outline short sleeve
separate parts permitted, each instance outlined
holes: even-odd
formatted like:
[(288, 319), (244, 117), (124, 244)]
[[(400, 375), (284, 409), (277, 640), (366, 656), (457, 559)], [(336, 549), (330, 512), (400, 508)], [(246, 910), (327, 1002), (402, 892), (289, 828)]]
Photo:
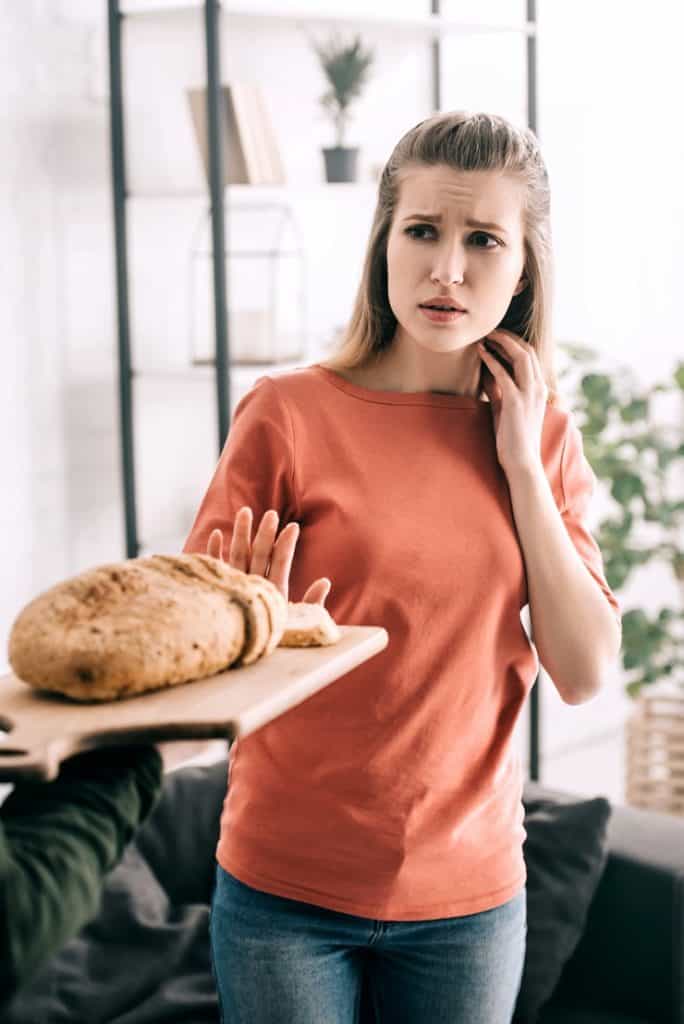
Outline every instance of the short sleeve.
[(294, 443), (292, 426), (288, 409), (276, 386), (268, 376), (257, 380), (236, 406), (228, 435), (217, 465), (183, 548), (183, 553), (206, 553), (209, 536), (214, 529), (221, 529), (224, 539), (224, 558), (227, 558), (236, 514), (246, 504), (252, 509), (254, 529), (258, 527), (264, 512), (274, 508), (280, 515), (280, 529), (299, 518), (294, 487)]
[(606, 597), (620, 626), (621, 612), (620, 606), (605, 577), (602, 553), (587, 524), (590, 502), (596, 488), (596, 477), (584, 453), (581, 432), (569, 415), (561, 459), (561, 479), (562, 501), (560, 511), (569, 536), (588, 570)]

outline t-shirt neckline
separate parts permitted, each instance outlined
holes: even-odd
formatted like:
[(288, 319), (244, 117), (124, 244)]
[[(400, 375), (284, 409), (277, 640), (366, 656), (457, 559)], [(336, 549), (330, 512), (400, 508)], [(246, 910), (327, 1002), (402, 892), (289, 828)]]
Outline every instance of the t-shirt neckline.
[(442, 394), (427, 391), (419, 392), (402, 392), (386, 391), (367, 388), (353, 383), (332, 370), (319, 364), (314, 364), (310, 367), (326, 378), (332, 385), (354, 397), (367, 402), (383, 404), (402, 405), (425, 405), (450, 408), (477, 409), (490, 409), (490, 403), (473, 396)]

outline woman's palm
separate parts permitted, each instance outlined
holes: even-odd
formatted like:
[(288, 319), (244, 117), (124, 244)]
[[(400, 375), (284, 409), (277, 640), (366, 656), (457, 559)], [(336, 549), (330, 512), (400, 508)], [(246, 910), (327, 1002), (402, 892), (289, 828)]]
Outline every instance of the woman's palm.
[[(299, 534), (299, 524), (289, 523), (276, 538), (280, 518), (275, 510), (269, 510), (263, 516), (253, 540), (252, 535), (253, 512), (249, 506), (243, 506), (237, 513), (227, 561), (229, 565), (246, 573), (258, 574), (268, 578), (288, 601), (290, 571)], [(302, 598), (303, 602), (325, 604), (332, 583), (326, 578), (320, 578), (310, 585)], [(223, 535), (220, 529), (214, 529), (210, 535), (207, 546), (207, 553), (223, 562)]]

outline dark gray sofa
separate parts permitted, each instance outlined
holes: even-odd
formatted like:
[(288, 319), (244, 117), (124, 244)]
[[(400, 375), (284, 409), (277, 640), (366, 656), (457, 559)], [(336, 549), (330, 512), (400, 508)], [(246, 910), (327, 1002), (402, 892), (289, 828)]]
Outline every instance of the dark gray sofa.
[[(35, 1024), (39, 1021), (76, 1024), (218, 1024), (215, 990), (210, 968), (208, 936), (208, 908), (214, 876), (214, 851), (227, 774), (226, 761), (214, 765), (183, 768), (167, 776), (161, 801), (107, 881), (99, 915), (51, 961), (16, 1002), (3, 1024)], [(551, 998), (542, 1009), (538, 1024), (684, 1024), (684, 819), (615, 806), (608, 827), (608, 859), (589, 910), (581, 940), (568, 961)], [(523, 799), (546, 799), (571, 803), (584, 798), (527, 782)], [(361, 1023), (370, 1024), (374, 1020), (369, 1000), (364, 992)]]
[[(551, 999), (541, 1012), (540, 1024), (684, 1024), (684, 818), (622, 806), (613, 806), (608, 829), (608, 861), (592, 901), (581, 940), (565, 969)], [(573, 795), (526, 782), (524, 797), (549, 796), (562, 802), (578, 799)]]
[[(582, 936), (549, 1000), (540, 1011), (539, 1024), (684, 1024), (684, 819), (613, 804), (608, 829), (608, 859), (592, 901)], [(527, 780), (522, 800), (547, 799), (569, 804), (583, 797)], [(368, 997), (363, 1001), (361, 1024), (375, 1024)]]

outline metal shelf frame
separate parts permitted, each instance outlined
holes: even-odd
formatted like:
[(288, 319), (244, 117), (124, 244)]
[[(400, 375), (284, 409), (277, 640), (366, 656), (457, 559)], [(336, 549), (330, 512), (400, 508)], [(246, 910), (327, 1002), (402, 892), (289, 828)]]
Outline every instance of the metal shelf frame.
[[(442, 110), (441, 81), (441, 39), (449, 33), (506, 32), (526, 34), (527, 124), (537, 134), (537, 33), (536, 0), (526, 0), (526, 21), (519, 25), (477, 25), (440, 17), (440, 0), (431, 0), (430, 17), (407, 19), (370, 18), (366, 16), (305, 14), (251, 11), (222, 5), (221, 0), (172, 0), (138, 5), (107, 0), (110, 100), (111, 183), (113, 208), (119, 379), (119, 401), (126, 546), (126, 558), (137, 558), (141, 549), (137, 530), (132, 385), (136, 371), (132, 369), (127, 249), (126, 201), (129, 197), (126, 181), (122, 37), (123, 17), (151, 17), (203, 10), (205, 40), (209, 165), (209, 191), (211, 207), (215, 341), (215, 374), (219, 454), (227, 437), (231, 419), (231, 376), (228, 301), (225, 271), (225, 212), (221, 140), (222, 124), (220, 114), (221, 90), (220, 41), (219, 21), (223, 10), (227, 17), (276, 18), (293, 22), (340, 21), (368, 28), (404, 29), (415, 32), (420, 41), (430, 41), (432, 65), (432, 106), (434, 111)], [(529, 750), (530, 779), (540, 780), (540, 742), (539, 675), (530, 693)]]

